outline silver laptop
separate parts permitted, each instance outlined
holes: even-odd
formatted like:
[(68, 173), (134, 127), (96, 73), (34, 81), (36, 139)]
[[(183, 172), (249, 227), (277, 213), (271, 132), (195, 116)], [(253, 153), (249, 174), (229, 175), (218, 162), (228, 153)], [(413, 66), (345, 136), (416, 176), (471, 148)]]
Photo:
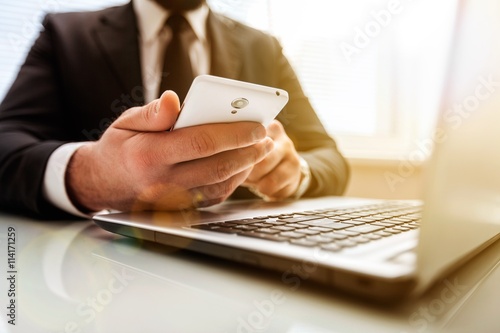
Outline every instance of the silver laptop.
[[(392, 201), (339, 197), (328, 197), (276, 203), (257, 201), (229, 201), (213, 207), (194, 211), (166, 212), (115, 213), (95, 216), (94, 221), (104, 229), (116, 233), (279, 271), (283, 282), (293, 288), (305, 280), (313, 280), (332, 287), (377, 299), (394, 299), (424, 291), (435, 282), (500, 238), (500, 112), (500, 22), (493, 13), (500, 13), (500, 2), (491, 0), (470, 1), (460, 3), (455, 34), (450, 53), (450, 66), (446, 77), (434, 150), (428, 169), (423, 203), (418, 201)], [(461, 103), (459, 111), (453, 108), (455, 103)]]

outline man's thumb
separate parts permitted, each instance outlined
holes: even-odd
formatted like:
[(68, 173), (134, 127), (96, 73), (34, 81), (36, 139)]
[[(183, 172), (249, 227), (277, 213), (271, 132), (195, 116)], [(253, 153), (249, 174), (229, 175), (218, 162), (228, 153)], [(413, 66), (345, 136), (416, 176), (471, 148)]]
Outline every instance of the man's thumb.
[(159, 99), (153, 101), (142, 107), (135, 107), (127, 110), (111, 125), (114, 127), (120, 129), (142, 132), (149, 132), (164, 131), (170, 129), (176, 121), (180, 108), (180, 104), (178, 96), (172, 91), (165, 91)]

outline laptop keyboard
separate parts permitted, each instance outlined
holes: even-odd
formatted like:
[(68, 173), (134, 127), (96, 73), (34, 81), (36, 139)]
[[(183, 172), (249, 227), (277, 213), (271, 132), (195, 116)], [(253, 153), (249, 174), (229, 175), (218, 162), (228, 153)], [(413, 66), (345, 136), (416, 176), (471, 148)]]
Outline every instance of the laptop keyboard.
[(418, 229), (421, 217), (421, 206), (417, 206), (400, 203), (382, 203), (353, 208), (311, 210), (286, 214), (262, 216), (251, 218), (210, 223), (206, 224), (192, 225), (191, 228), (229, 234), (234, 234), (240, 237), (253, 237), (278, 242), (286, 242), (307, 247), (320, 247), (325, 250), (337, 252), (345, 248), (350, 248), (413, 230)]

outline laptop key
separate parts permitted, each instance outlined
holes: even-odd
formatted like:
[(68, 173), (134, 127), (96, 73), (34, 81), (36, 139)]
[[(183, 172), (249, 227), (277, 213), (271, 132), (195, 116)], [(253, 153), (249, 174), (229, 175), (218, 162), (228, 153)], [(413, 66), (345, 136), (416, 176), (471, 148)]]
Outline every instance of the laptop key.
[(352, 225), (339, 222), (335, 222), (329, 219), (319, 219), (321, 220), (317, 220), (306, 222), (300, 222), (300, 224), (304, 224), (310, 226), (316, 226), (328, 228), (336, 230), (344, 229), (347, 228), (352, 227)]
[(392, 227), (396, 225), (396, 224), (385, 221), (381, 221), (372, 223), (370, 224), (372, 225), (386, 227)]
[(279, 222), (294, 223), (296, 223), (306, 221), (313, 220), (321, 218), (322, 217), (314, 216), (297, 216), (299, 217), (283, 218), (278, 219)]
[(316, 235), (314, 236), (310, 236), (306, 237), (307, 240), (319, 243), (331, 243), (332, 241), (332, 239), (327, 237), (324, 237), (320, 235)]
[(256, 230), (256, 232), (268, 234), (277, 234), (281, 232), (278, 230), (273, 229), (269, 228), (260, 228)]
[(333, 229), (322, 227), (308, 227), (308, 230), (312, 230), (322, 232), (329, 232)]
[(393, 234), (389, 232), (386, 232), (385, 230), (383, 231), (379, 231), (374, 233), (374, 235), (376, 235), (384, 237), (392, 236)]
[(367, 223), (365, 222), (354, 220), (346, 220), (341, 222), (344, 223), (354, 225), (363, 225)]
[(380, 226), (368, 225), (360, 225), (362, 226), (357, 226), (346, 229), (345, 230), (345, 231), (358, 232), (363, 234), (367, 233), (371, 233), (377, 231), (383, 230), (384, 228)]
[(259, 223), (254, 223), (250, 225), (255, 226), (261, 228), (268, 228), (273, 226), (274, 225), (269, 223), (257, 222)]
[(262, 239), (274, 241), (279, 242), (284, 242), (289, 240), (288, 238), (277, 235), (268, 234), (264, 233), (256, 232), (242, 232), (237, 235), (245, 236)]
[(282, 232), (280, 235), (284, 237), (293, 238), (301, 238), (307, 236), (304, 234), (292, 231), (288, 231), (290, 232)]
[(339, 234), (341, 234), (349, 237), (361, 235), (360, 234), (359, 232), (344, 230), (337, 230), (339, 231), (335, 231)]
[(358, 237), (353, 237), (349, 239), (352, 241), (354, 241), (360, 244), (367, 243), (371, 241), (369, 238), (362, 236), (356, 236)]
[[(308, 226), (303, 224), (293, 223), (287, 223), (286, 226), (291, 227), (297, 229), (309, 228), (308, 227)], [(326, 229), (329, 230), (331, 229)]]
[(357, 243), (348, 239), (346, 240), (340, 240), (335, 242), (338, 246), (345, 247), (353, 247), (359, 244), (357, 244)]
[(369, 217), (364, 217), (356, 219), (358, 221), (369, 223), (378, 221), (378, 219)]
[(384, 229), (384, 231), (392, 234), (398, 234), (402, 232), (402, 231), (394, 229), (395, 228), (386, 228), (388, 229)]
[(315, 230), (305, 229), (300, 229), (295, 231), (298, 233), (301, 233), (307, 235), (316, 235), (320, 234), (320, 232)]
[(333, 240), (343, 240), (348, 238), (348, 236), (340, 234), (337, 232), (328, 232), (330, 233), (326, 233), (320, 234), (324, 237), (327, 237)]
[(272, 220), (268, 220), (264, 223), (268, 223), (274, 226), (284, 226), (288, 223)]
[(258, 229), (258, 227), (250, 225), (237, 225), (239, 226), (235, 226), (234, 228), (239, 230), (246, 231), (250, 231)]
[(295, 228), (286, 226), (274, 226), (271, 228), (276, 230), (283, 231), (291, 231), (295, 230)]
[(392, 223), (394, 225), (400, 225), (406, 223), (401, 221), (400, 221), (396, 219), (388, 219), (387, 220), (379, 221), (382, 222)]
[(382, 236), (377, 235), (374, 233), (372, 234), (368, 234), (362, 235), (365, 237), (371, 240), (377, 240), (382, 238)]
[(411, 218), (401, 217), (397, 217), (399, 218), (394, 218), (391, 220), (402, 222), (411, 222), (412, 220)]

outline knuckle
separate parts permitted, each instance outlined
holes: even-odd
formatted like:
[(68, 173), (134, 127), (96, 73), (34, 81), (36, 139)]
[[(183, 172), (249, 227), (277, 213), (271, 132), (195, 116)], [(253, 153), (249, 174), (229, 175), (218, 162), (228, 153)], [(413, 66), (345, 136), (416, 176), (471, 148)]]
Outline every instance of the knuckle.
[(126, 122), (129, 118), (133, 116), (134, 112), (135, 112), (137, 111), (137, 107), (134, 107), (124, 110), (112, 124), (111, 126), (116, 127), (120, 127), (120, 125), (124, 122)]
[(153, 109), (150, 105), (146, 105), (148, 106), (143, 107), (140, 113), (143, 120), (146, 124), (148, 124), (152, 122), (152, 114)]
[(205, 200), (201, 202), (196, 204), (195, 207), (201, 208), (206, 207), (207, 207), (221, 203), (224, 201), (224, 198), (214, 198), (216, 199)]
[(214, 140), (208, 133), (201, 131), (196, 135), (192, 136), (191, 139), (191, 147), (196, 153), (200, 155), (204, 155), (208, 154), (209, 155), (215, 152), (216, 146), (216, 144)]
[(276, 120), (274, 120), (269, 124), (268, 129), (269, 135), (274, 138), (275, 137), (279, 136), (284, 133), (284, 128), (280, 122)]
[(264, 193), (271, 193), (275, 191), (279, 186), (280, 182), (278, 178), (275, 174), (273, 174), (266, 176), (261, 182), (259, 188), (260, 191)]
[(199, 206), (208, 206), (219, 203), (223, 202), (224, 200), (229, 194), (230, 189), (228, 185), (224, 183), (217, 183), (219, 184), (214, 184), (206, 187), (201, 191), (203, 199), (196, 204)]
[(221, 198), (223, 199), (229, 196), (235, 189), (239, 184), (236, 178), (232, 177), (226, 180), (209, 186), (204, 189), (204, 194), (205, 198), (212, 199), (216, 199)]
[(232, 160), (222, 160), (222, 159), (217, 161), (214, 172), (215, 172), (215, 176), (216, 180), (222, 181), (226, 180), (232, 176), (234, 172), (235, 168), (235, 162)]
[(272, 127), (274, 129), (278, 130), (282, 130), (284, 129), (282, 125), (279, 121), (275, 119), (276, 120), (274, 120), (270, 123), (270, 127)]
[(289, 170), (299, 171), (300, 169), (300, 156), (297, 154), (293, 154), (291, 157), (286, 159), (285, 162)]
[(254, 145), (252, 150), (253, 154), (252, 158), (252, 162), (255, 163), (263, 161), (266, 156), (266, 148), (265, 143), (259, 143), (258, 145)]
[(234, 190), (237, 186), (236, 182), (232, 178), (224, 182), (218, 184), (218, 194), (217, 198), (219, 198), (223, 200), (229, 196)]
[(208, 206), (220, 203), (227, 199), (241, 183), (245, 179), (241, 176), (247, 175), (243, 172), (224, 181), (220, 182), (207, 186), (203, 188), (202, 193), (203, 199), (201, 203), (204, 206)]
[(150, 178), (153, 172), (157, 169), (160, 164), (160, 159), (159, 154), (151, 151), (144, 152), (144, 151), (137, 150), (132, 154), (128, 156), (130, 156), (130, 160), (132, 164), (132, 170), (131, 170), (136, 177), (138, 181), (144, 180)]
[(121, 113), (120, 117), (125, 117), (129, 116), (135, 112), (137, 112), (137, 110), (141, 107), (131, 107), (125, 110)]
[(142, 170), (146, 170), (153, 166), (155, 164), (154, 160), (155, 160), (152, 154), (148, 152), (143, 152), (138, 150), (134, 152), (132, 156), (132, 160), (136, 166), (137, 169)]

